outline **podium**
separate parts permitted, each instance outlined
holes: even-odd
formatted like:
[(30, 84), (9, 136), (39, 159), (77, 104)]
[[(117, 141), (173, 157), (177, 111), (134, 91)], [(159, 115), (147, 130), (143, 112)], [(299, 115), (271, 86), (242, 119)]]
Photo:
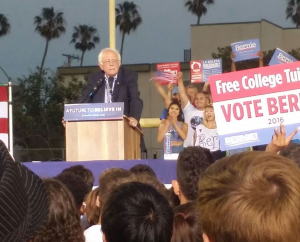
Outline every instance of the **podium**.
[(103, 160), (116, 160), (137, 159), (141, 159), (141, 153), (140, 142), (142, 133), (139, 128), (132, 128), (129, 124), (129, 119), (125, 116), (123, 116), (123, 103), (99, 103), (95, 104), (73, 104), (65, 105), (65, 116), (64, 116), (66, 123), (66, 161), (80, 161)]

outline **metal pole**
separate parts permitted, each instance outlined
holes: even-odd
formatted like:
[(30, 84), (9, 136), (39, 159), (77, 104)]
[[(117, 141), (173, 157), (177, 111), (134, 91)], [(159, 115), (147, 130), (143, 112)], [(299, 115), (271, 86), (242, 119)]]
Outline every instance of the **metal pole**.
[(116, 48), (116, 31), (115, 14), (115, 0), (109, 0), (109, 44), (110, 48)]

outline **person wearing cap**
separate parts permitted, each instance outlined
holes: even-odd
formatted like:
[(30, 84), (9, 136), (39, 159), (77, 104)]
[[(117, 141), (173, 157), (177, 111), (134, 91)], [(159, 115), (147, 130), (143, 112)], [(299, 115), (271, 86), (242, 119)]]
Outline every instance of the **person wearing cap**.
[(4, 142), (0, 140), (0, 242), (26, 242), (32, 239), (39, 230), (42, 225), (47, 222), (49, 214), (48, 192), (42, 180), (35, 174), (26, 167), (19, 163), (14, 161), (10, 155)]

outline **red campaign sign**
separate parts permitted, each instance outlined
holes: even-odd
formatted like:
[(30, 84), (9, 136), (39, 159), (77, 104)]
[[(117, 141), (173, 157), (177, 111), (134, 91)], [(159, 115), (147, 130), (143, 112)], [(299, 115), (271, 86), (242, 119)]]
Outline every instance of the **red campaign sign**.
[[(166, 85), (170, 83), (168, 82), (172, 82), (174, 84), (178, 84), (177, 74), (180, 72), (180, 63), (178, 62), (173, 62), (169, 63), (161, 63), (156, 65), (157, 71), (165, 72), (166, 73), (171, 74), (167, 77), (171, 78), (167, 81), (163, 79), (160, 82), (161, 85)], [(159, 79), (158, 77), (157, 79)]]
[(300, 89), (300, 61), (291, 63), (273, 66), (259, 68), (242, 71), (233, 72), (219, 75), (215, 75), (210, 77), (210, 84), (213, 101), (217, 102), (236, 99), (254, 96), (287, 91), (296, 89)]
[(202, 74), (203, 76), (202, 69), (202, 62), (201, 60), (197, 60), (195, 61), (191, 61), (190, 64), (191, 83), (201, 83), (203, 80)]

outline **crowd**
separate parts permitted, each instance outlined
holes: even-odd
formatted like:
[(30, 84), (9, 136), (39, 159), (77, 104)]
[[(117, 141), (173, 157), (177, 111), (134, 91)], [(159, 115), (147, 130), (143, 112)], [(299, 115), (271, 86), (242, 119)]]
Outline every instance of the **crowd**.
[[(175, 87), (171, 81), (168, 85), (168, 90), (167, 94), (161, 84), (161, 77), (158, 75), (153, 78), (155, 87), (163, 100), (165, 107), (160, 118), (161, 122), (158, 131), (157, 142), (164, 142), (165, 134), (170, 134), (171, 138), (171, 153), (178, 153), (183, 150), (184, 147), (193, 146), (198, 146), (209, 149), (212, 153), (215, 159), (219, 159), (227, 155), (249, 150), (265, 150), (266, 146), (260, 146), (241, 148), (225, 152), (220, 152), (220, 142), (215, 117), (212, 97), (211, 96), (209, 80), (201, 85), (201, 91), (198, 90), (197, 87), (192, 84), (185, 87), (183, 83), (183, 74), (179, 72), (176, 79), (178, 80), (178, 87)], [(258, 58), (258, 66), (263, 68), (263, 52), (259, 51), (257, 54)], [(235, 55), (232, 51), (231, 56), (231, 72), (236, 72), (236, 65), (234, 61)]]
[(93, 173), (80, 164), (64, 170), (55, 177), (43, 179), (36, 175), (23, 165), (13, 160), (3, 142), (0, 140), (0, 241), (48, 242), (159, 242), (268, 242), (299, 241), (300, 213), (300, 172), (299, 167), (300, 145), (291, 143), (292, 136), (286, 137), (284, 126), (281, 124), (281, 130), (276, 130), (271, 142), (265, 151), (246, 151), (216, 160), (210, 150), (197, 146), (184, 148), (179, 155), (177, 163), (177, 180), (173, 180), (171, 189), (167, 189), (159, 180), (153, 170), (148, 165), (137, 165), (128, 170), (117, 168), (110, 168), (99, 174), (98, 186), (93, 189), (94, 179)]

